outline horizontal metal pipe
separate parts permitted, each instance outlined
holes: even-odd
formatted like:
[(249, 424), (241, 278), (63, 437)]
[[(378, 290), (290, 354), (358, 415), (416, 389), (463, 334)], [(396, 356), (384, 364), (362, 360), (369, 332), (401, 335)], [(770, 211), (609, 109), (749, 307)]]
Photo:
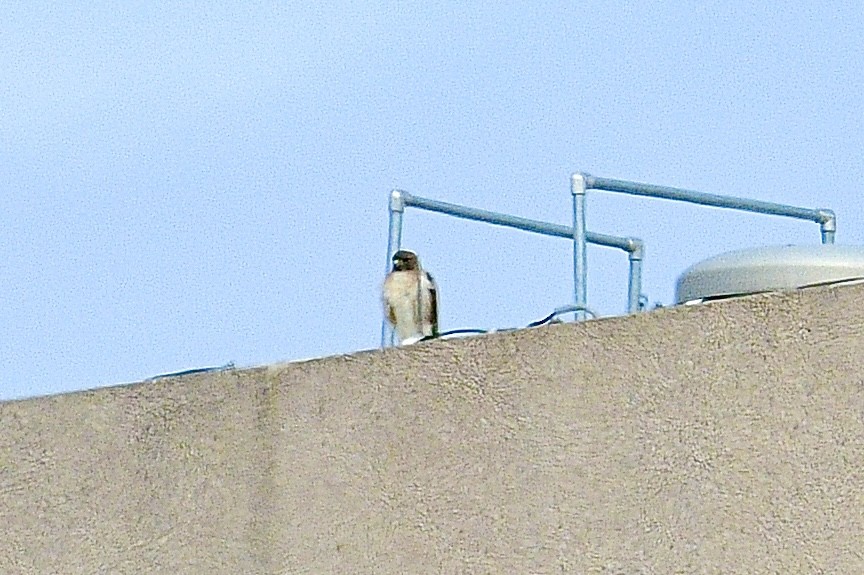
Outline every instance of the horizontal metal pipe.
[(589, 189), (676, 200), (710, 206), (740, 210), (772, 215), (784, 216), (812, 221), (818, 223), (824, 223), (831, 215), (830, 210), (810, 209), (764, 201), (735, 197), (718, 195), (677, 188), (626, 181), (585, 175), (587, 185)]
[[(492, 224), (519, 229), (544, 235), (573, 239), (573, 227), (523, 218), (429, 199), (415, 196), (403, 191), (400, 196), (404, 205), (435, 212), (442, 213), (465, 219), (480, 221)], [(625, 238), (598, 233), (589, 232), (585, 233), (588, 243), (621, 249), (630, 253), (637, 249), (641, 249), (642, 242), (635, 238)]]

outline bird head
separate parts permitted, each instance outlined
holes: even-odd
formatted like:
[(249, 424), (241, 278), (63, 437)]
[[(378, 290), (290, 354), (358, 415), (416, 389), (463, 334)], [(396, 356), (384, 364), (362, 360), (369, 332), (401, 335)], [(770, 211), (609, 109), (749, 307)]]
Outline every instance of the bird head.
[(393, 267), (393, 271), (404, 271), (415, 270), (419, 268), (419, 261), (416, 254), (414, 252), (407, 250), (399, 250), (392, 256)]

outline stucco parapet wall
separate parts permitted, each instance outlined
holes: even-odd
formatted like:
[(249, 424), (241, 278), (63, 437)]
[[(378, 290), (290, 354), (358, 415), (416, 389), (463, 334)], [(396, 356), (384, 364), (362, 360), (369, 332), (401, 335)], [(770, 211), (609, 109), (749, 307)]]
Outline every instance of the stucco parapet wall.
[(0, 573), (864, 573), (864, 311), (864, 286), (856, 286), (757, 296), (650, 313), (243, 370), (198, 374), (144, 383), (0, 404)]

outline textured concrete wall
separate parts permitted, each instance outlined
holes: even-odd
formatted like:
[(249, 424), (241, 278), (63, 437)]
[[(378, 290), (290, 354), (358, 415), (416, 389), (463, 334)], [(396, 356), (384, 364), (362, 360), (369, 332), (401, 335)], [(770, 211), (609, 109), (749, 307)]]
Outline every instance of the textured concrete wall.
[(205, 374), (0, 405), (0, 573), (507, 573), (864, 573), (864, 294), (864, 287), (847, 287), (768, 296), (589, 322), (220, 374)]

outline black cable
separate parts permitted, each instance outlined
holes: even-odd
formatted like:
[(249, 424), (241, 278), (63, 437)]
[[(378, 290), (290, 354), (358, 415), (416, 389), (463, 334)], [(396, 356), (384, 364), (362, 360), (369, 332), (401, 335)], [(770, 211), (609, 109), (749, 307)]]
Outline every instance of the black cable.
[(224, 365), (211, 367), (197, 368), (157, 375), (147, 379), (146, 381), (153, 381), (166, 378), (177, 377), (194, 374), (224, 371), (236, 369), (233, 361)]
[(538, 327), (549, 323), (558, 316), (566, 313), (582, 311), (594, 318), (596, 318), (597, 314), (585, 306), (569, 305), (557, 308), (550, 314), (542, 319), (528, 324), (528, 328)]
[(527, 325), (528, 328), (538, 327), (545, 324), (550, 322), (558, 315), (557, 311), (553, 312), (544, 318), (543, 319), (532, 322)]
[[(530, 323), (525, 327), (533, 328), (542, 326), (551, 322), (558, 316), (568, 313), (582, 311), (594, 318), (598, 315), (587, 307), (572, 305), (568, 305), (557, 308), (547, 316), (539, 320)], [(486, 334), (491, 332), (489, 330), (469, 328), (451, 330), (437, 334), (426, 336), (418, 341), (427, 341), (451, 335), (464, 334)], [(519, 328), (502, 328), (504, 329), (492, 330), (496, 332), (511, 331)]]
[(487, 330), (468, 328), (463, 329), (457, 329), (451, 330), (437, 334), (427, 336), (423, 337), (420, 341), (426, 341), (440, 338), (446, 336), (466, 333), (485, 334), (489, 332)]

